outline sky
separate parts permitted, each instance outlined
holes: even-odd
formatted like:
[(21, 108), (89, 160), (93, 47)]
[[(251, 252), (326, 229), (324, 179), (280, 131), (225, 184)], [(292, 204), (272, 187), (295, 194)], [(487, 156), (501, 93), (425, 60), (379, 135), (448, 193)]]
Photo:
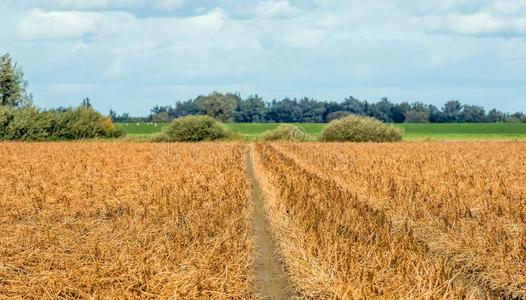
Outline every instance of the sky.
[(526, 0), (287, 0), (0, 0), (0, 53), (8, 52), (23, 68), (36, 105), (45, 108), (80, 104), (82, 98), (89, 97), (96, 108), (103, 112), (111, 110), (145, 116), (154, 105), (166, 105), (216, 91), (223, 92), (238, 92), (243, 96), (258, 94), (267, 100), (305, 96), (328, 101), (341, 101), (349, 96), (372, 101), (387, 97), (394, 102), (419, 101), (439, 106), (451, 99), (509, 112), (526, 111)]

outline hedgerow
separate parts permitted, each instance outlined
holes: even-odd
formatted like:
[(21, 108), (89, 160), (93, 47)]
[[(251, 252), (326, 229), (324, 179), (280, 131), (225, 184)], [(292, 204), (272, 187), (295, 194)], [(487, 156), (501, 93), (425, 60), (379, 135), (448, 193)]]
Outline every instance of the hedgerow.
[(20, 108), (15, 108), (3, 106), (0, 109), (0, 140), (42, 141), (53, 140), (71, 140), (80, 139), (120, 137), (125, 133), (113, 124), (111, 119), (90, 108), (79, 107), (62, 110), (41, 110), (32, 106)]

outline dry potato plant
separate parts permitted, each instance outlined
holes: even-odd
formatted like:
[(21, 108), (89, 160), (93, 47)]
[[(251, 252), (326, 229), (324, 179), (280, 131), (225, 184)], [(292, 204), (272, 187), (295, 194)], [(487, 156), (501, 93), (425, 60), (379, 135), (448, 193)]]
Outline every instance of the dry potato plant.
[[(482, 295), (475, 288), (467, 284), (454, 281), (459, 272), (444, 264), (441, 259), (428, 256), (427, 246), (414, 239), (411, 227), (397, 228), (383, 211), (373, 207), (336, 183), (311, 172), (276, 150), (275, 146), (260, 144), (255, 147), (257, 155), (255, 164), (258, 177), (266, 193), (268, 211), (274, 231), (290, 277), (301, 295), (308, 298), (325, 298), (358, 299), (385, 298), (395, 299), (408, 298), (474, 298)], [(301, 144), (300, 148), (307, 144)]]
[[(354, 270), (341, 256), (353, 256), (356, 250), (364, 259), (358, 262), (358, 269), (372, 267), (372, 286), (392, 289), (396, 293), (396, 283), (390, 278), (381, 278), (388, 270), (396, 271), (401, 290), (408, 290), (413, 279), (418, 292), (443, 286), (422, 286), (428, 279), (429, 274), (419, 274), (419, 270), (434, 270), (426, 267), (428, 263), (441, 272), (432, 274), (439, 285), (447, 280), (454, 286), (474, 286), (480, 295), (509, 298), (526, 298), (526, 143), (473, 143), (331, 144), (296, 144), (290, 143), (259, 147), (262, 155), (270, 156), (275, 166), (264, 164), (276, 185), (289, 185), (292, 192), (281, 190), (277, 197), (294, 227), (301, 228), (305, 257), (314, 260), (305, 262), (304, 270), (320, 269), (335, 284)], [(350, 220), (356, 202), (368, 209)], [(358, 250), (356, 245), (362, 240), (375, 246)], [(386, 236), (380, 241), (386, 245), (374, 244), (378, 234), (383, 232)], [(372, 216), (383, 216), (374, 229)], [(344, 279), (354, 288), (360, 287), (357, 281)], [(370, 295), (382, 295), (383, 291), (370, 290), (366, 291)], [(370, 235), (352, 240), (360, 231)], [(300, 275), (299, 266), (292, 266), (291, 271)], [(334, 264), (329, 262), (329, 251), (333, 251)], [(433, 296), (439, 296), (448, 289), (440, 289)], [(290, 178), (285, 173), (293, 170), (297, 173)], [(339, 253), (336, 244), (345, 249)], [(400, 267), (411, 274), (399, 272)], [(343, 236), (348, 236), (352, 239), (346, 242)], [(367, 262), (367, 258), (374, 260), (375, 264)], [(401, 252), (392, 252), (392, 248)]]
[(250, 236), (250, 216), (249, 187), (245, 174), (245, 159), (248, 147), (241, 144), (152, 144), (94, 143), (0, 143), (0, 298), (110, 298), (252, 298), (252, 244)]

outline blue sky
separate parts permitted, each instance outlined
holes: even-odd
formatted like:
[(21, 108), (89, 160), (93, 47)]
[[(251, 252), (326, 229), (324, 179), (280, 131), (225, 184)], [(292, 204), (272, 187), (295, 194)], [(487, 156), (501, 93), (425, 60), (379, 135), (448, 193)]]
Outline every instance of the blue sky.
[(107, 0), (0, 0), (0, 53), (9, 52), (23, 67), (37, 106), (48, 107), (78, 105), (83, 97), (90, 97), (96, 108), (104, 112), (110, 109), (140, 115), (146, 114), (152, 106), (170, 104), (214, 91), (236, 91), (245, 96), (257, 93), (266, 99), (309, 96), (322, 100), (340, 101), (349, 96), (375, 101), (385, 96), (395, 101), (420, 101), (441, 106), (447, 100), (454, 99), (508, 111), (526, 111), (526, 0), (373, 0), (369, 1), (345, 0)]

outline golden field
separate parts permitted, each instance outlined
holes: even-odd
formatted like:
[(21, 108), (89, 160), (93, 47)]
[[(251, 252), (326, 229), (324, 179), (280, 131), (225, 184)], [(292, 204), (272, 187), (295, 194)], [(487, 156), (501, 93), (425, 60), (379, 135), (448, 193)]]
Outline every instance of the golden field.
[(251, 240), (249, 236), (250, 192), (245, 175), (245, 158), (248, 147), (240, 144), (173, 144), (79, 143), (2, 143), (0, 147), (0, 288), (0, 298), (49, 298), (53, 299), (86, 298), (124, 299), (135, 298), (248, 298), (252, 296)]
[[(224, 143), (168, 144), (105, 142), (80, 142), (76, 143), (0, 143), (0, 299), (253, 299), (275, 294), (314, 299), (526, 299), (526, 143), (406, 143), (384, 144), (320, 143)], [(277, 275), (276, 269), (284, 268), (284, 279)], [(274, 289), (287, 289), (284, 294)]]
[(358, 144), (285, 143), (269, 145), (257, 145), (259, 177), (265, 182), (269, 215), (290, 276), (303, 294), (317, 298), (453, 298), (526, 298), (526, 143), (436, 143)]

